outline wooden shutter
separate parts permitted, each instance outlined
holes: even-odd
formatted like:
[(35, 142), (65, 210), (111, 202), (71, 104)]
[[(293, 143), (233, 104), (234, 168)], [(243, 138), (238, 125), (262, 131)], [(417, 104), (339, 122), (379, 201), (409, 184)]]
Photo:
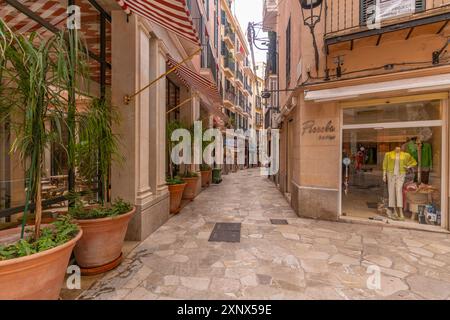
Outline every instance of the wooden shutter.
[(426, 4), (426, 0), (416, 0), (416, 5), (415, 12), (421, 12), (425, 10)]
[(360, 25), (365, 25), (367, 21), (369, 16), (368, 9), (371, 5), (376, 5), (376, 0), (360, 0)]

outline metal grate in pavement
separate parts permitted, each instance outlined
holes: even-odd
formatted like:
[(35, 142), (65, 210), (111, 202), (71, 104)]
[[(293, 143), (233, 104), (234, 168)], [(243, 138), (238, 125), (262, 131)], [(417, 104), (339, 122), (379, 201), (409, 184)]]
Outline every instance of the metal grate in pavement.
[(271, 224), (276, 225), (288, 225), (288, 221), (284, 219), (270, 219), (271, 223)]
[(209, 238), (209, 242), (220, 242), (239, 243), (241, 236), (241, 223), (216, 223), (214, 228)]

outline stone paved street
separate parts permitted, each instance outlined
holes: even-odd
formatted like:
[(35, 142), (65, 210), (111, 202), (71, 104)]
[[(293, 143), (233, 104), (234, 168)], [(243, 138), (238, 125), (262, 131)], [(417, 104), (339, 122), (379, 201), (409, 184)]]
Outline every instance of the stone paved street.
[[(203, 192), (178, 215), (174, 217), (133, 251), (119, 268), (108, 274), (81, 295), (81, 299), (323, 299), (450, 299), (450, 236), (446, 234), (355, 224), (338, 223), (301, 219), (292, 211), (284, 198), (269, 180), (259, 176), (259, 170), (251, 169), (225, 176), (222, 185), (211, 187)], [(242, 222), (242, 243), (212, 243), (207, 241), (216, 222)], [(374, 265), (381, 269), (381, 290), (367, 289), (367, 268)], [(289, 220), (289, 225), (278, 226), (270, 224), (270, 218), (281, 218)]]

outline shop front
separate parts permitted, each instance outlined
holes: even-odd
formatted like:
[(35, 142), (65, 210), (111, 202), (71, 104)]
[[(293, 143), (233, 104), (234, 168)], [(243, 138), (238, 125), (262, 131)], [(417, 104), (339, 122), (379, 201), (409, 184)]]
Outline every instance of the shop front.
[(346, 102), (340, 103), (342, 124), (341, 135), (341, 157), (342, 163), (341, 182), (341, 199), (340, 214), (341, 218), (357, 218), (367, 220), (388, 221), (444, 227), (447, 222), (447, 207), (445, 193), (448, 176), (446, 172), (446, 128), (444, 118), (447, 112), (446, 103), (449, 95), (444, 94), (396, 97), (385, 100)]
[[(300, 138), (298, 144), (289, 144), (282, 176), (286, 176), (287, 184), (293, 207), (300, 216), (329, 220), (359, 221), (431, 230), (448, 229), (449, 173), (448, 91), (405, 89), (390, 91), (399, 82), (391, 81), (384, 83), (307, 91), (299, 95), (299, 104), (283, 123), (282, 132), (289, 126), (289, 131)], [(404, 84), (413, 83), (418, 79), (402, 80)], [(347, 94), (353, 91), (353, 97)], [(367, 91), (361, 91), (363, 86)]]

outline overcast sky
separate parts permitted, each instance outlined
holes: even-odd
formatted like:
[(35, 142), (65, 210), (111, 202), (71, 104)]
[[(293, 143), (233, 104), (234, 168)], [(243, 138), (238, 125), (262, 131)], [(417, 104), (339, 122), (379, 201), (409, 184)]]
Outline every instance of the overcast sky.
[[(247, 27), (249, 22), (255, 22), (257, 23), (262, 22), (263, 0), (234, 0), (234, 5), (233, 3), (232, 10), (238, 19), (242, 29), (246, 35)], [(255, 48), (255, 58), (256, 62), (262, 61), (266, 61), (266, 51), (260, 51)], [(263, 36), (260, 32), (259, 37)]]

